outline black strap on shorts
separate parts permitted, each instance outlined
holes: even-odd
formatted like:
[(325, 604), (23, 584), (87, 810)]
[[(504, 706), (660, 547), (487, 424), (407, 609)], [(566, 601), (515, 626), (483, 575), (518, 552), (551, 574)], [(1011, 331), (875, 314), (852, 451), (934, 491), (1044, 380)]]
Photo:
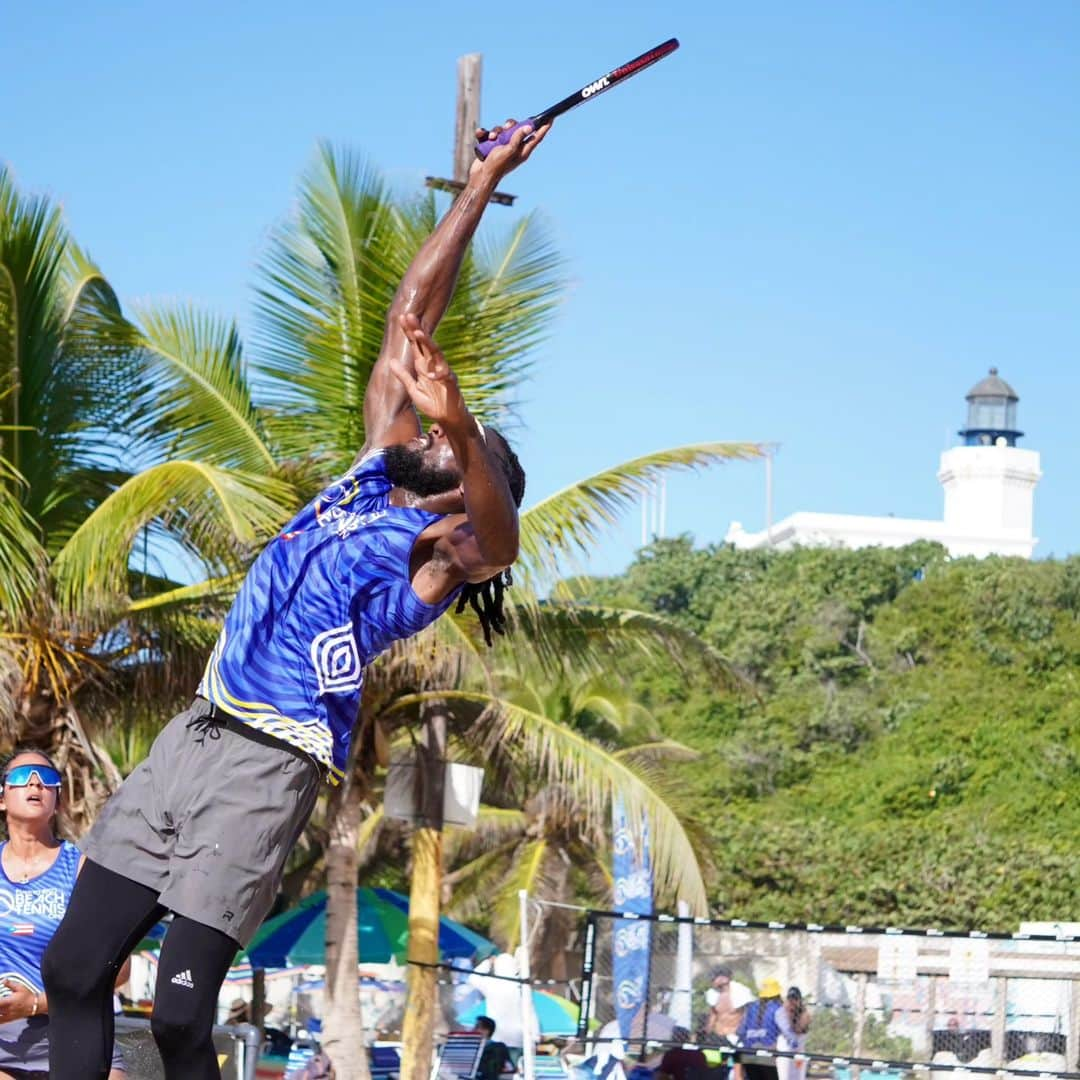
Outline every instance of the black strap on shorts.
[(221, 737), (210, 730), (215, 727), (225, 729), (251, 741), (279, 750), (284, 750), (306, 764), (313, 765), (324, 779), (328, 772), (325, 766), (310, 754), (296, 746), (244, 722), (207, 699), (199, 699), (209, 709), (205, 715), (189, 722), (188, 726), (202, 730), (212, 738)]

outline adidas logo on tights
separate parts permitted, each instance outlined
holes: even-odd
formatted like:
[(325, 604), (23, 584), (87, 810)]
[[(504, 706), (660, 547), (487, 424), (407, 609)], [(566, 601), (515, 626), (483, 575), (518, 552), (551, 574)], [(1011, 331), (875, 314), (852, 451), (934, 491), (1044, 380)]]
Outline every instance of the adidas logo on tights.
[(188, 969), (173, 976), (171, 980), (172, 984), (178, 985), (192, 990), (194, 986), (190, 969)]

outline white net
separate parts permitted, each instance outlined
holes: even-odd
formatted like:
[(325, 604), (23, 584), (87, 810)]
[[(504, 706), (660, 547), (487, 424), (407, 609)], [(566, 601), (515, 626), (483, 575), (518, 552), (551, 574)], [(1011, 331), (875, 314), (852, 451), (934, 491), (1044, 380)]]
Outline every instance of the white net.
[[(775, 1051), (806, 1056), (811, 1073), (842, 1075), (860, 1067), (882, 1074), (952, 1075), (955, 1070), (1076, 1075), (1080, 1048), (1080, 943), (1069, 934), (988, 934), (687, 919), (659, 916), (628, 923), (613, 912), (590, 912), (586, 922), (581, 1036), (624, 1039), (633, 1054), (655, 1055), (655, 1048), (685, 1042), (722, 1052), (738, 1042), (745, 1050)], [(639, 937), (647, 922), (648, 944), (644, 1000), (648, 1002), (631, 1021), (618, 1024), (615, 949), (620, 927), (633, 926)], [(779, 1008), (807, 1029), (793, 1038), (769, 1013)], [(789, 989), (797, 988), (800, 998), (786, 1004)]]

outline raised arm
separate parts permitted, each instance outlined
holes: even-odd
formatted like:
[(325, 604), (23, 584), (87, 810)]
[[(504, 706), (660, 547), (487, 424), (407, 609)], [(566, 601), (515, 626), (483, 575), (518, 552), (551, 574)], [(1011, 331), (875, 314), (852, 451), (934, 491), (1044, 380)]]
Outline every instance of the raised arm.
[(412, 351), (402, 329), (402, 316), (413, 315), (429, 334), (433, 334), (449, 304), (464, 255), (484, 211), (501, 180), (533, 153), (551, 126), (547, 124), (534, 133), (526, 126), (516, 133), (507, 145), (491, 152), (486, 159), (473, 164), (467, 184), (442, 220), (418, 251), (399, 286), (389, 311), (380, 353), (365, 391), (364, 414), (366, 441), (364, 450), (403, 442), (419, 433), (419, 420), (403, 384), (393, 374), (394, 369), (413, 372)]
[(519, 528), (517, 509), (511, 494), (506, 472), (495, 447), (488, 444), (487, 436), (467, 408), (454, 375), (440, 350), (411, 314), (401, 317), (402, 331), (414, 351), (413, 365), (394, 365), (393, 370), (413, 404), (439, 424), (451, 445), (460, 470), (467, 519), (438, 545), (442, 557), (440, 564), (451, 579), (481, 581), (513, 563), (518, 554)]

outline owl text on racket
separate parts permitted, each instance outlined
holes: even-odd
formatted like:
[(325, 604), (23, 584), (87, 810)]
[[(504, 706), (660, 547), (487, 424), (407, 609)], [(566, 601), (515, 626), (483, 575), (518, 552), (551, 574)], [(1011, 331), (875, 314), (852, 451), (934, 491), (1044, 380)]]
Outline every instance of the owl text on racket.
[(599, 92), (609, 87), (610, 83), (609, 77), (605, 76), (583, 88), (581, 92), (581, 98), (586, 99)]

